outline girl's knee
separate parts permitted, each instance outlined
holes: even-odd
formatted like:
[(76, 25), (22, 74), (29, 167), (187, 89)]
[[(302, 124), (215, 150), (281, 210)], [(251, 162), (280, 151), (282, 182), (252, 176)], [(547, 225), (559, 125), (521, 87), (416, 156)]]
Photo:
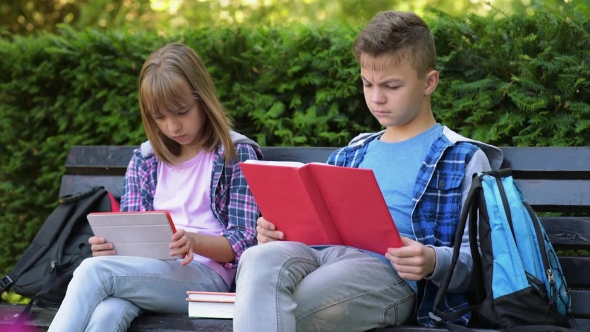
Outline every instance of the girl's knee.
[(108, 271), (112, 270), (108, 268), (109, 261), (109, 257), (92, 257), (83, 260), (73, 273), (73, 277), (85, 278), (85, 277), (99, 274), (103, 271)]

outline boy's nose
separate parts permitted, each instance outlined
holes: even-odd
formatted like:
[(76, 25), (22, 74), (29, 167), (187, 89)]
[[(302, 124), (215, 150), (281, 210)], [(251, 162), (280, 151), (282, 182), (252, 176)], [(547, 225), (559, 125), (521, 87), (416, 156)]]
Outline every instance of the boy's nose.
[(381, 104), (385, 103), (386, 100), (385, 95), (381, 90), (382, 89), (374, 89), (374, 92), (373, 90), (371, 101), (376, 104)]

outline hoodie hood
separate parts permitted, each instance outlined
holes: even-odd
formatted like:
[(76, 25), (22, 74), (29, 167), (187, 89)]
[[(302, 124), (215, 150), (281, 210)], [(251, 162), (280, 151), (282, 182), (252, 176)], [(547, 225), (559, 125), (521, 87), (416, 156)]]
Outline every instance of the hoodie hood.
[[(239, 143), (243, 144), (247, 144), (251, 145), (258, 151), (260, 150), (260, 146), (254, 141), (246, 136), (241, 134), (234, 131), (230, 131), (231, 138), (234, 145)], [(146, 158), (155, 154), (152, 146), (149, 140), (141, 144), (140, 148), (143, 157)]]
[[(503, 161), (503, 151), (495, 146), (485, 143), (468, 138), (462, 136), (443, 125), (443, 135), (453, 144), (460, 142), (469, 142), (478, 146), (487, 156), (492, 170), (499, 170)], [(385, 130), (375, 133), (364, 133), (357, 136), (349, 143), (348, 148), (356, 148), (361, 146), (375, 138), (382, 136)]]

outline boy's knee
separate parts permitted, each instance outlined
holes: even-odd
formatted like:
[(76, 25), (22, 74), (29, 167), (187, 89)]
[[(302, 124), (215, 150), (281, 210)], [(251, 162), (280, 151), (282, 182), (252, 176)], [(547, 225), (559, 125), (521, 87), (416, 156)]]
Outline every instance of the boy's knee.
[(258, 245), (245, 250), (240, 259), (238, 273), (242, 270), (247, 269), (260, 270), (280, 266), (286, 261), (293, 257), (298, 255), (298, 251), (308, 247), (306, 245), (295, 242), (288, 242), (277, 241)]

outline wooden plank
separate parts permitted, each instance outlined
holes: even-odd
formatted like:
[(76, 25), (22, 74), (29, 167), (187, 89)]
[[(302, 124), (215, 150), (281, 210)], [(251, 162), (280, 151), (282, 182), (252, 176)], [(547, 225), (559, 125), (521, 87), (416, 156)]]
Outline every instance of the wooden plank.
[(120, 198), (124, 180), (124, 176), (121, 175), (117, 176), (89, 175), (64, 175), (62, 178), (59, 195), (60, 197), (90, 190), (95, 186), (104, 186), (106, 190), (110, 191), (116, 198)]
[(572, 301), (572, 315), (577, 318), (590, 318), (590, 290), (570, 290), (571, 297)]
[(559, 257), (560, 264), (562, 268), (568, 287), (581, 288), (586, 288), (590, 289), (590, 257)]
[[(133, 321), (128, 331), (132, 332), (147, 331), (173, 332), (182, 331), (232, 331), (232, 320), (198, 319), (189, 319), (186, 315), (178, 314), (154, 314), (146, 313)], [(46, 331), (55, 315), (55, 311), (33, 307), (31, 317), (28, 323), (29, 326), (36, 327), (35, 331)], [(16, 315), (20, 313), (25, 305), (13, 305), (5, 303), (0, 303), (0, 330), (4, 330), (1, 326), (7, 326), (15, 320)], [(370, 330), (370, 332), (422, 332), (445, 331), (445, 329), (429, 328), (418, 326), (400, 326), (398, 327), (388, 327)], [(578, 330), (586, 330), (590, 329), (590, 319), (576, 318), (575, 320)], [(482, 329), (476, 329), (477, 332), (487, 332), (496, 330)]]
[(126, 169), (133, 154), (133, 150), (138, 147), (134, 146), (73, 146), (70, 150), (66, 159), (65, 166), (67, 174), (113, 175), (124, 175)]
[(540, 220), (552, 243), (555, 249), (590, 249), (590, 217), (540, 217)]
[[(503, 166), (515, 169), (515, 177), (527, 179), (565, 177), (569, 179), (590, 179), (590, 147), (502, 147), (505, 158)], [(87, 172), (96, 172), (98, 167), (103, 171), (120, 169), (126, 167), (136, 146), (72, 146), (66, 161), (66, 166), (69, 174), (105, 174), (103, 173), (84, 173)], [(293, 160), (305, 162), (325, 162), (330, 153), (334, 151), (336, 147), (262, 147), (266, 160)]]
[[(562, 176), (563, 173), (578, 174), (581, 178), (590, 179), (590, 146), (582, 147), (501, 147), (504, 154), (504, 162), (502, 166), (518, 170), (521, 173), (529, 173), (533, 176), (535, 173), (544, 174), (551, 172), (559, 172)], [(537, 174), (535, 178), (539, 178)]]
[(534, 210), (538, 212), (549, 211), (590, 211), (590, 180), (516, 180), (516, 183), (522, 191), (525, 197)]

